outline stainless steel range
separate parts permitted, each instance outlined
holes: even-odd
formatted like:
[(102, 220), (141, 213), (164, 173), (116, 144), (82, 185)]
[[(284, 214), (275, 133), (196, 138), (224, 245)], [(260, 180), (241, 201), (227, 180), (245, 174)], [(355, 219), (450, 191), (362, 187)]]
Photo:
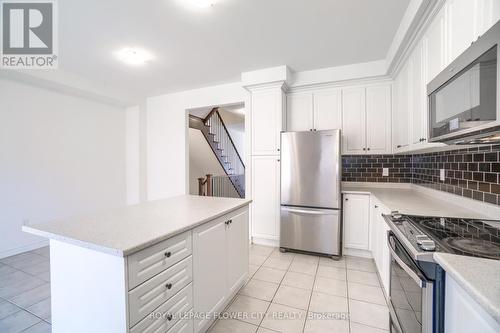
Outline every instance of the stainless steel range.
[(444, 289), (445, 274), (441, 267), (433, 261), (433, 252), (441, 252), (492, 259), (500, 259), (500, 221), (468, 219), (464, 218), (410, 216), (393, 212), (384, 216), (391, 230), (388, 235), (388, 243), (391, 255), (390, 306), (391, 332), (408, 333), (444, 333)]

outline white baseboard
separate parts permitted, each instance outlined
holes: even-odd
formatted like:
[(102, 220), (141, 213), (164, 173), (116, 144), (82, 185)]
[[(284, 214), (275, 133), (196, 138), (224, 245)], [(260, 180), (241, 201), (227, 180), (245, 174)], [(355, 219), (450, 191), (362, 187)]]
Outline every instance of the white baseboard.
[(252, 243), (254, 244), (268, 246), (275, 247), (279, 247), (279, 240), (269, 239), (262, 238), (252, 237)]
[(0, 252), (0, 259), (15, 255), (21, 253), (37, 249), (43, 247), (50, 245), (48, 240), (43, 240), (41, 241), (12, 249), (7, 250)]
[(359, 257), (368, 258), (372, 258), (372, 254), (371, 251), (367, 250), (358, 249), (348, 248), (344, 248), (343, 250), (343, 254), (345, 255)]

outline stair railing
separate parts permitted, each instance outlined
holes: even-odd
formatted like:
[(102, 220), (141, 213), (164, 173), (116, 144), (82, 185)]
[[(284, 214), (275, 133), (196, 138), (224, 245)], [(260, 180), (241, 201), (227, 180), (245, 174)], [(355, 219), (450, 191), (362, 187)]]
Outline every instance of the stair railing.
[[(209, 127), (209, 133), (214, 136), (214, 140), (217, 144), (217, 148), (221, 154), (224, 165), (225, 164), (224, 168), (228, 176), (241, 176), (239, 177), (228, 178), (233, 184), (240, 197), (244, 197), (245, 193), (244, 180), (242, 182), (241, 175), (245, 175), (245, 166), (241, 157), (239, 154), (226, 126), (217, 108), (214, 108), (207, 116), (204, 120), (205, 125)], [(240, 180), (237, 183), (236, 180)]]

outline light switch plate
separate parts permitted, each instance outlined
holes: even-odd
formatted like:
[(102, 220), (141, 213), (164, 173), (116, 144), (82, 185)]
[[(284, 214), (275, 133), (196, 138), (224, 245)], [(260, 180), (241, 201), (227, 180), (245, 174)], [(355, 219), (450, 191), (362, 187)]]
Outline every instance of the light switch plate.
[(440, 181), (445, 181), (445, 169), (440, 169)]
[(383, 168), (382, 176), (386, 177), (389, 176), (389, 168)]

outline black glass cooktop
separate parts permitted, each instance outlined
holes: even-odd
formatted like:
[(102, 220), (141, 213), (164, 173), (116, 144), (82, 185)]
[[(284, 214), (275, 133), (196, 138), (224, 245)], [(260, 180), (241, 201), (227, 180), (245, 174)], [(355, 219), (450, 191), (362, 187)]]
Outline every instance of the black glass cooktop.
[(500, 221), (490, 221), (460, 218), (436, 217), (406, 216), (406, 218), (419, 229), (424, 232), (429, 236), (438, 244), (441, 251), (464, 255), (495, 259), (500, 259)]

